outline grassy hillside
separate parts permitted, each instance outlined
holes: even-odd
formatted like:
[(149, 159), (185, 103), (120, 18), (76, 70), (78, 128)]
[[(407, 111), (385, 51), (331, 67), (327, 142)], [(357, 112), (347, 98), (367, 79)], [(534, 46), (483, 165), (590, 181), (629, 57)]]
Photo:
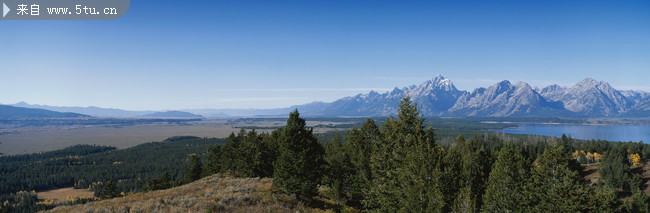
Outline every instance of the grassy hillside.
[(191, 183), (170, 189), (133, 194), (123, 197), (72, 206), (60, 206), (48, 212), (297, 212), (319, 212), (319, 209), (303, 206), (287, 196), (273, 193), (272, 179), (266, 178), (223, 178), (213, 175)]
[[(266, 178), (223, 178), (213, 175), (185, 185), (169, 189), (128, 195), (124, 197), (71, 206), (60, 206), (48, 212), (297, 212), (321, 212), (325, 209), (341, 208), (333, 205), (327, 205), (328, 201), (320, 197), (316, 200), (322, 202), (318, 207), (306, 206), (297, 202), (292, 198), (288, 196), (274, 193), (272, 185), (272, 179)], [(585, 179), (595, 183), (599, 177), (598, 173), (599, 165), (594, 164), (585, 166)], [(640, 172), (646, 180), (650, 177), (650, 164), (634, 167), (635, 172)], [(646, 185), (645, 193), (650, 193), (650, 186)]]

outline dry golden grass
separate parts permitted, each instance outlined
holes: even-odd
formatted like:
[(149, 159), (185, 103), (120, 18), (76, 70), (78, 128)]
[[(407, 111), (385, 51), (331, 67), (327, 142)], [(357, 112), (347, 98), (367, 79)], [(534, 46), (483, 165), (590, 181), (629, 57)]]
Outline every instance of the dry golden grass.
[(57, 203), (60, 202), (66, 201), (68, 199), (72, 197), (85, 198), (90, 198), (94, 197), (94, 192), (90, 191), (86, 189), (75, 189), (72, 187), (68, 187), (70, 188), (64, 188), (46, 191), (36, 193), (39, 199), (47, 200), (51, 200)]
[(320, 210), (306, 207), (301, 203), (296, 201), (291, 196), (274, 193), (272, 185), (272, 179), (264, 178), (220, 178), (216, 176), (210, 176), (186, 185), (165, 190), (154, 191), (145, 193), (138, 193), (119, 198), (88, 203), (83, 205), (67, 206), (61, 206), (51, 210), (51, 212), (320, 212)]

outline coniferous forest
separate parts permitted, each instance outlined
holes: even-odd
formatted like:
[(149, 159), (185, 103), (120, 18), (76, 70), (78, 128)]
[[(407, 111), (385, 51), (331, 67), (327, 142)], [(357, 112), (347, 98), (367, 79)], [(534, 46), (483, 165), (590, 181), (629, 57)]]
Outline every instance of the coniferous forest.
[[(647, 161), (650, 156), (650, 146), (642, 143), (617, 143), (602, 141), (576, 141), (564, 135), (551, 143), (524, 139), (506, 141), (496, 136), (479, 135), (466, 139), (462, 134), (451, 144), (437, 144), (434, 128), (425, 126), (425, 120), (420, 116), (416, 105), (407, 97), (401, 102), (399, 113), (396, 117), (389, 117), (380, 124), (370, 118), (359, 128), (353, 128), (345, 134), (346, 138), (336, 135), (329, 141), (320, 144), (315, 142), (314, 136), (297, 111), (292, 112), (285, 127), (266, 134), (243, 130), (236, 135), (232, 133), (225, 145), (211, 147), (207, 153), (205, 175), (218, 173), (238, 177), (274, 177), (274, 184), (284, 193), (294, 194), (296, 198), (308, 202), (321, 191), (323, 195), (340, 204), (359, 210), (375, 210), (381, 212), (620, 212), (648, 212), (650, 208), (650, 199), (641, 191), (646, 187), (641, 176), (630, 171), (631, 166)], [(601, 176), (600, 181), (592, 183), (585, 179), (584, 164), (601, 164), (598, 172)]]
[[(401, 101), (398, 114), (379, 121), (368, 119), (363, 124), (348, 131), (329, 135), (324, 139), (317, 138), (296, 109), (290, 114), (285, 126), (271, 131), (243, 130), (224, 139), (177, 137), (161, 142), (146, 144), (118, 151), (113, 147), (81, 145), (57, 151), (27, 155), (0, 157), (0, 178), (1, 212), (27, 212), (54, 207), (39, 202), (31, 190), (39, 191), (64, 187), (88, 188), (95, 190), (97, 199), (106, 199), (138, 192), (170, 188), (214, 174), (229, 177), (272, 177), (277, 192), (290, 195), (307, 204), (319, 197), (327, 198), (342, 208), (336, 210), (367, 210), (385, 212), (650, 212), (650, 200), (644, 192), (647, 180), (632, 170), (650, 159), (650, 144), (575, 140), (567, 136), (546, 140), (538, 140), (534, 137), (506, 138), (495, 135), (459, 135), (450, 143), (439, 143), (436, 132), (419, 113), (417, 106), (407, 97)], [(601, 178), (594, 182), (584, 177), (597, 172)], [(584, 169), (597, 165), (597, 171)]]

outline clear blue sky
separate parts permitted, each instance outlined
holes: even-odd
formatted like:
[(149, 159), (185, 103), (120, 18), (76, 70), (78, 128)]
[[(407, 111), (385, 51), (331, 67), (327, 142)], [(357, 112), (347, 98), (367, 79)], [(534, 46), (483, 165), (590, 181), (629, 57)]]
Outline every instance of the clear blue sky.
[(194, 108), (275, 108), (316, 101), (330, 101), (374, 89), (379, 91), (419, 83), (440, 74), (451, 79), (459, 89), (471, 90), (477, 87), (485, 87), (505, 79), (515, 82), (521, 80), (540, 87), (555, 83), (568, 86), (587, 77), (607, 81), (618, 89), (639, 89), (650, 91), (650, 1), (576, 1), (572, 0), (544, 1), (245, 1), (170, 1), (132, 0), (130, 9), (124, 17), (113, 21), (0, 21), (0, 103), (7, 104), (25, 101), (30, 103), (63, 106), (97, 106), (138, 110), (147, 109), (156, 110)]

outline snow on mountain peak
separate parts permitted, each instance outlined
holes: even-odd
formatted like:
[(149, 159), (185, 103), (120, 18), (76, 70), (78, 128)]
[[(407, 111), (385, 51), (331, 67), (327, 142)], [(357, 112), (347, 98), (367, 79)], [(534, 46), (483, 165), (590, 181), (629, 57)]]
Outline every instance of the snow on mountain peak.
[(430, 90), (441, 89), (445, 91), (456, 91), (456, 89), (451, 81), (443, 76), (439, 74), (436, 77), (431, 80), (428, 81), (423, 83), (420, 87), (427, 87), (426, 90)]
[(585, 88), (589, 88), (594, 87), (599, 84), (599, 82), (591, 78), (587, 78), (575, 84), (573, 87)]

